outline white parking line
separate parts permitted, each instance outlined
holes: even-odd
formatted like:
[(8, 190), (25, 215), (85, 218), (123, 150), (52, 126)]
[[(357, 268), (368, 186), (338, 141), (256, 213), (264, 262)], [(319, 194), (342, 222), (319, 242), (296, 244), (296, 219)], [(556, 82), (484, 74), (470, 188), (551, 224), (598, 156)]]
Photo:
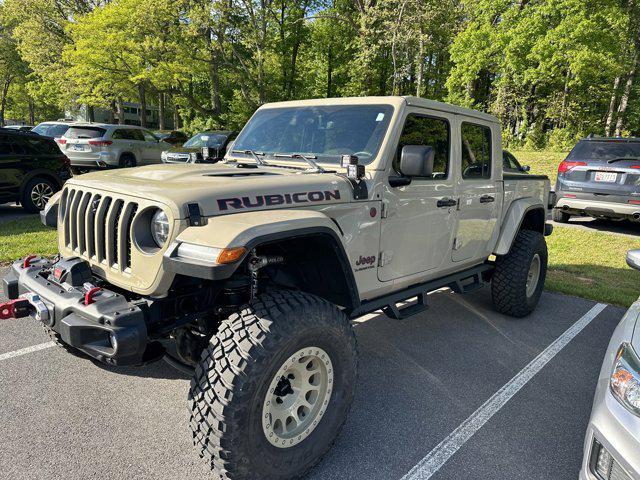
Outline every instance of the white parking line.
[(6, 360), (12, 358), (24, 355), (30, 353), (49, 348), (55, 346), (54, 342), (50, 341), (50, 342), (43, 343), (17, 350), (2, 354), (0, 354), (0, 361)]
[(574, 338), (587, 326), (605, 309), (607, 305), (598, 303), (544, 350), (481, 406), (431, 451), (402, 478), (402, 480), (426, 480), (430, 478), (480, 429), (526, 384)]

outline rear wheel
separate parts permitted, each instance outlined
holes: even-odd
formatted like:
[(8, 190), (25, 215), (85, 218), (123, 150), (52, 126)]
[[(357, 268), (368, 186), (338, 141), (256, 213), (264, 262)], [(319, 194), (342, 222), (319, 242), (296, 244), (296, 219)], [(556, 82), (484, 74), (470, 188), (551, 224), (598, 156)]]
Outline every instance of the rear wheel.
[(121, 157), (119, 161), (119, 166), (122, 168), (130, 168), (135, 167), (137, 166), (137, 162), (135, 156), (131, 154), (127, 153), (126, 153), (121, 156)]
[(335, 306), (317, 297), (305, 293), (280, 291), (262, 295), (224, 322), (203, 353), (191, 384), (189, 399), (193, 440), (201, 456), (207, 459), (220, 479), (283, 479), (298, 478), (316, 464), (333, 443), (344, 423), (354, 395), (357, 365), (356, 340), (348, 318)]
[(531, 313), (536, 307), (543, 290), (546, 276), (548, 256), (545, 238), (541, 233), (528, 230), (523, 230), (518, 233), (508, 254), (497, 257), (495, 270), (491, 281), (492, 300), (496, 309), (502, 313), (516, 317), (523, 317)]
[(567, 223), (569, 220), (571, 216), (569, 213), (564, 212), (558, 208), (554, 208), (552, 212), (552, 220), (558, 223)]
[(23, 192), (21, 203), (24, 209), (31, 213), (36, 213), (44, 209), (45, 205), (58, 189), (58, 187), (51, 181), (47, 179), (38, 177), (32, 179), (27, 183)]

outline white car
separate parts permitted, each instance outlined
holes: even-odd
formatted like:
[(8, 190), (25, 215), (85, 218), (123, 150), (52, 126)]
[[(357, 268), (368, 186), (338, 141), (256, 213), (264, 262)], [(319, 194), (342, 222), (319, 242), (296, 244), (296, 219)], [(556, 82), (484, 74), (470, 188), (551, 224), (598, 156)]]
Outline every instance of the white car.
[(48, 122), (43, 122), (34, 127), (31, 131), (38, 134), (42, 136), (49, 137), (57, 139), (61, 138), (66, 132), (71, 124), (70, 122), (66, 121), (46, 121)]
[[(599, 377), (591, 415), (584, 444), (584, 457), (579, 480), (640, 480), (640, 298), (628, 311), (617, 327), (612, 336)], [(633, 268), (640, 270), (640, 250), (631, 250), (627, 256), (627, 263)]]
[(93, 123), (74, 123), (57, 142), (63, 152), (70, 160), (72, 167), (85, 168), (132, 167), (142, 165), (162, 163), (161, 156), (163, 151), (169, 149), (172, 145), (161, 140), (150, 131), (137, 126)]

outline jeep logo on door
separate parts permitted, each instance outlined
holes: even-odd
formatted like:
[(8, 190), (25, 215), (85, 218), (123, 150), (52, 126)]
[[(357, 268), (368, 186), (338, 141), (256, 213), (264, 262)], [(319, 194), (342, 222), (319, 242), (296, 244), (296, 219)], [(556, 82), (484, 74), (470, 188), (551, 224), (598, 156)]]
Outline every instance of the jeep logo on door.
[(219, 210), (224, 211), (231, 209), (258, 208), (265, 206), (273, 206), (291, 204), (297, 204), (313, 202), (319, 202), (340, 199), (340, 190), (332, 191), (319, 191), (279, 194), (259, 195), (259, 196), (218, 199), (217, 203)]
[(356, 260), (355, 264), (357, 268), (354, 270), (356, 271), (367, 270), (365, 269), (373, 268), (374, 265), (376, 260), (376, 256), (364, 256), (360, 255), (358, 259)]

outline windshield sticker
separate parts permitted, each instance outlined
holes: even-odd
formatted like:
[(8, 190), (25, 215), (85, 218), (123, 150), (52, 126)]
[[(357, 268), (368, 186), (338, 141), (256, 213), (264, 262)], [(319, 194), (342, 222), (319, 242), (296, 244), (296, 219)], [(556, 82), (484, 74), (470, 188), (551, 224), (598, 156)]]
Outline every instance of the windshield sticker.
[(258, 196), (217, 199), (217, 204), (220, 211), (225, 211), (231, 209), (258, 208), (265, 206), (273, 206), (289, 204), (295, 204), (336, 200), (340, 199), (340, 190), (332, 191), (319, 191), (279, 194), (260, 195)]
[(376, 122), (380, 122), (384, 119), (385, 115), (385, 114), (381, 112), (377, 114)]

